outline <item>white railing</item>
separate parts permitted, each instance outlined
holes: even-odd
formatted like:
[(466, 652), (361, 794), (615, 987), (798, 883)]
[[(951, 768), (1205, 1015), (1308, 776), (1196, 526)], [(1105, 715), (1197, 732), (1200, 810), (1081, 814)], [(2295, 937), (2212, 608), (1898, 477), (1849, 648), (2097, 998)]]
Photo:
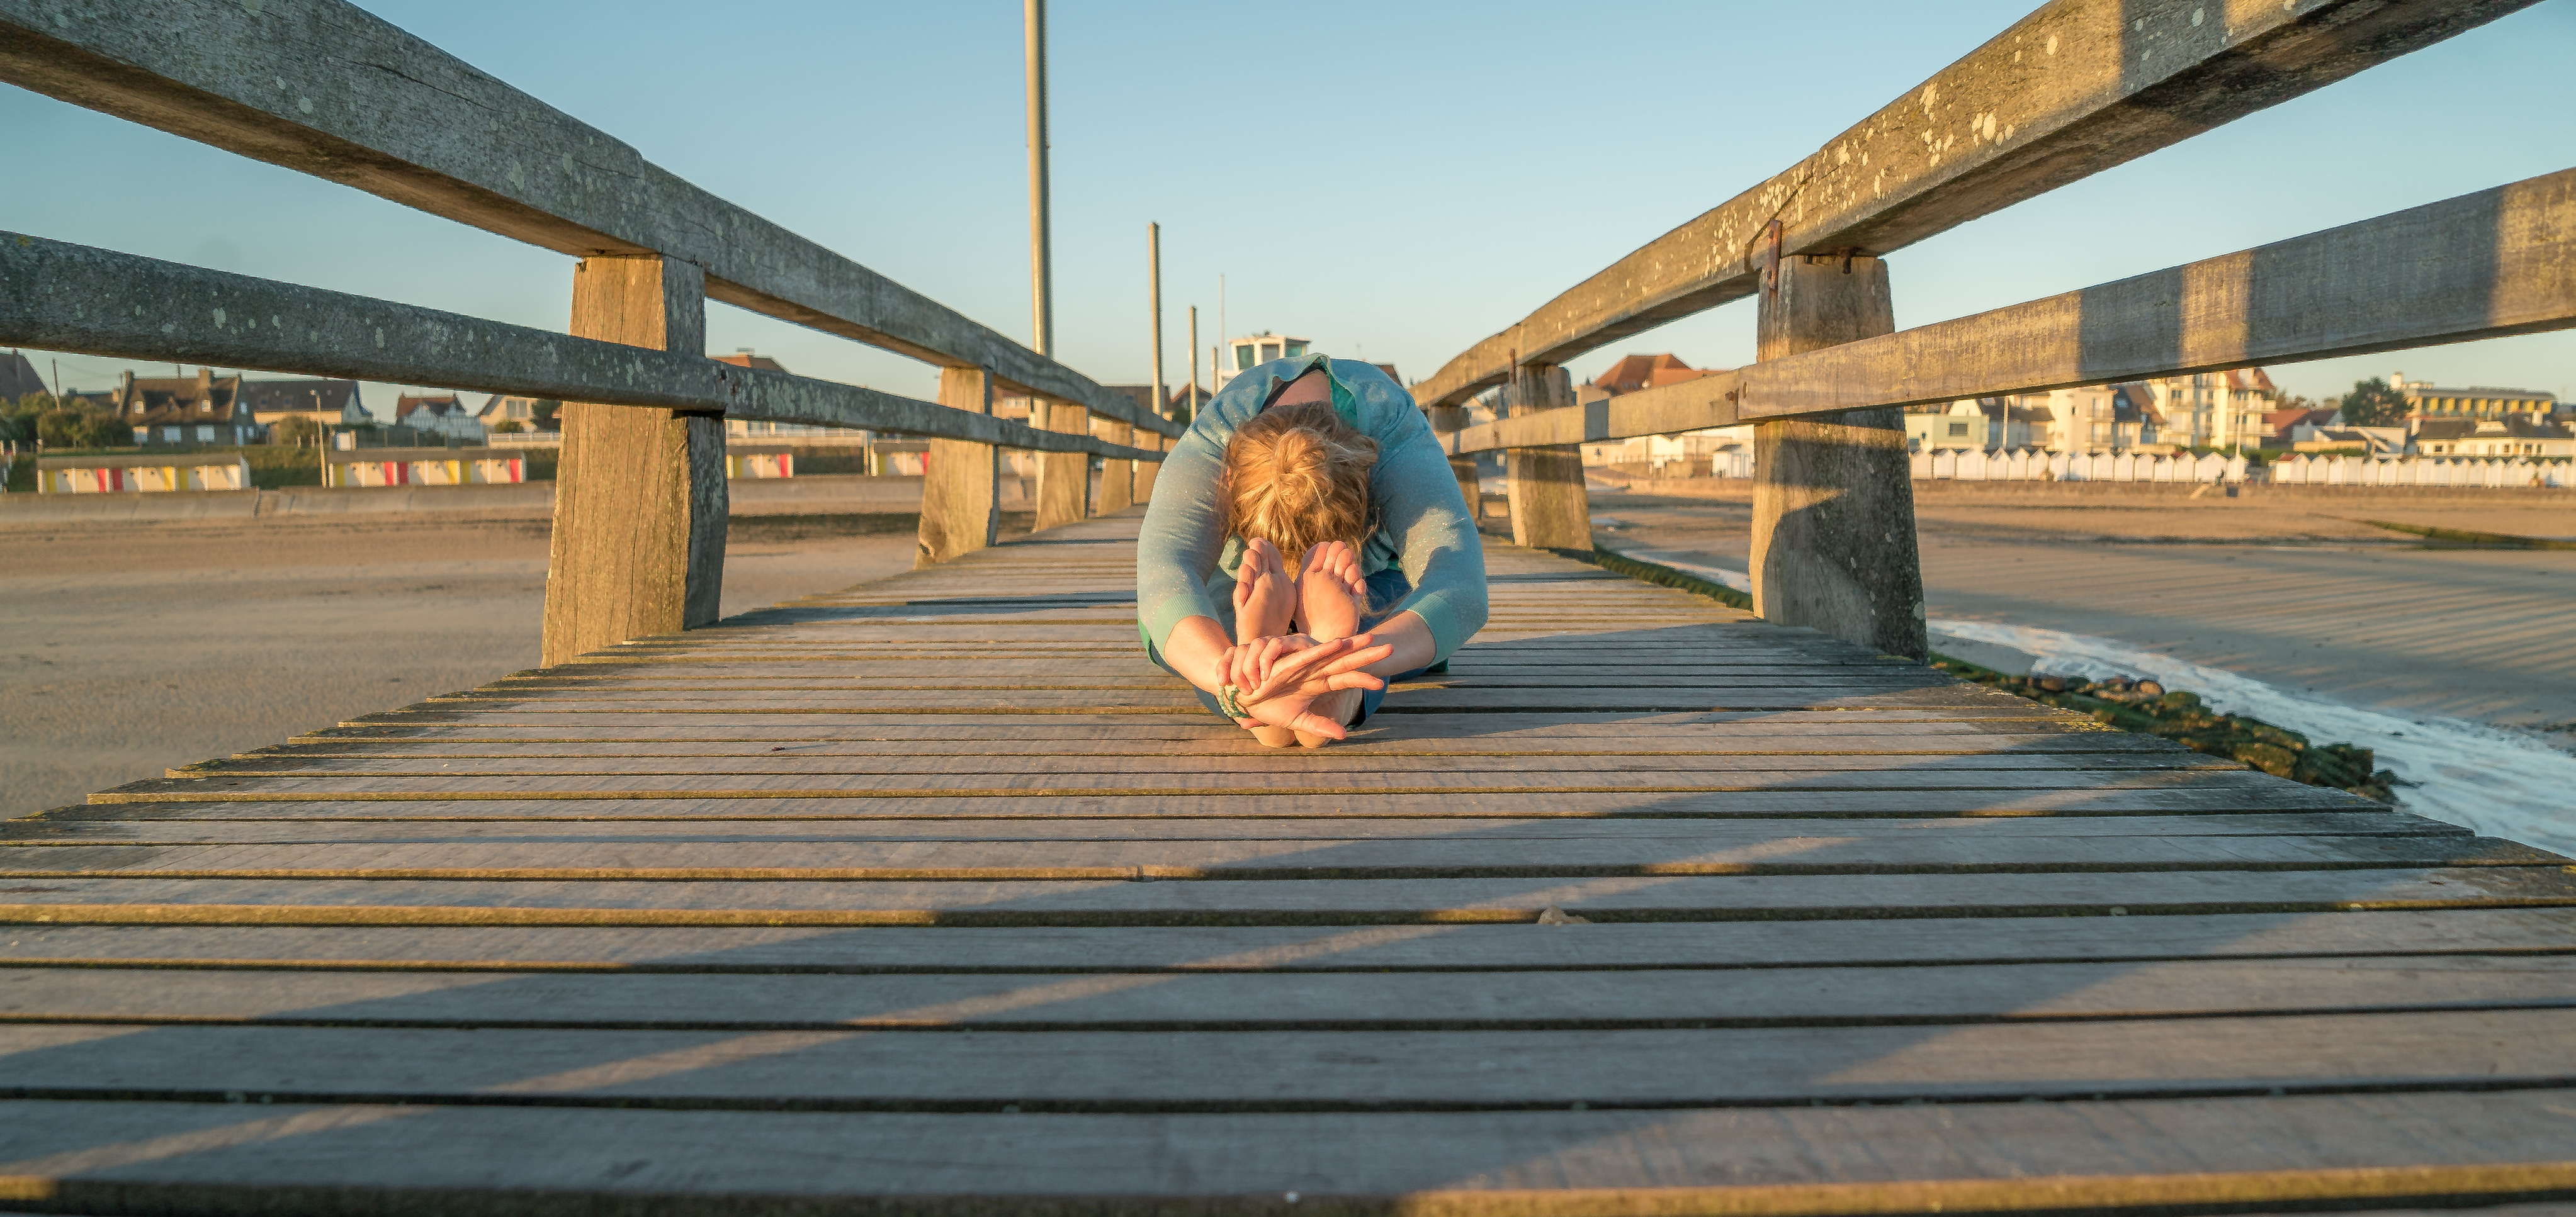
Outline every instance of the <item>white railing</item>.
[(2323, 454), (2292, 457), (2272, 463), (2267, 479), (2276, 484), (2309, 485), (2513, 487), (2565, 488), (2576, 484), (2576, 463), (2567, 459), (2497, 458), (2374, 458)]
[(2024, 449), (1989, 451), (1969, 449), (1916, 452), (1910, 459), (1915, 480), (2197, 483), (2241, 483), (2251, 481), (2299, 485), (2515, 487), (2561, 488), (2576, 484), (2576, 464), (2566, 459), (2496, 458), (2362, 457), (2306, 453), (2277, 459), (2267, 466), (2251, 464), (2242, 456), (2108, 452), (2077, 453)]

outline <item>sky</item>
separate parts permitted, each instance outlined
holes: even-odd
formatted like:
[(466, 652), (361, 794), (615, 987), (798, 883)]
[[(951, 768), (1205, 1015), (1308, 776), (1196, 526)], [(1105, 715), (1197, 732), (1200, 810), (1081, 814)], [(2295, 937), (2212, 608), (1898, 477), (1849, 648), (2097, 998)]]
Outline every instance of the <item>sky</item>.
[[(1151, 364), (1144, 229), (1162, 223), (1167, 382), (1188, 377), (1187, 307), (1199, 306), (1202, 350), (1228, 328), (1299, 335), (1336, 354), (1392, 363), (1411, 381), (1638, 246), (1784, 169), (2025, 14), (2032, 2), (1808, 0), (1800, 5), (1604, 0), (1581, 8), (1509, 2), (1074, 3), (1051, 5), (1051, 129), (1058, 357), (1101, 383), (1143, 382)], [(999, 0), (577, 4), (538, 0), (377, 0), (362, 7), (630, 144), (664, 167), (1019, 340), (1030, 338), (1020, 4)], [(1890, 255), (1898, 325), (1922, 325), (2242, 249), (2576, 165), (2576, 0), (2545, 0), (2487, 26)], [(1, 84), (0, 154), (11, 169), (0, 228), (552, 330), (566, 325), (572, 259)], [(2435, 382), (2576, 391), (2576, 331), (2271, 368), (2287, 391), (2320, 398), (2392, 369)], [(937, 377), (925, 364), (712, 303), (709, 350), (758, 349), (798, 372), (929, 399)], [(1749, 299), (1624, 340), (1572, 364), (1580, 380), (1626, 352), (1672, 351), (1695, 366), (1736, 366), (1753, 355)], [(106, 388), (122, 368), (167, 376), (169, 366), (29, 350), (71, 388)], [(367, 403), (389, 417), (394, 386), (367, 386)]]

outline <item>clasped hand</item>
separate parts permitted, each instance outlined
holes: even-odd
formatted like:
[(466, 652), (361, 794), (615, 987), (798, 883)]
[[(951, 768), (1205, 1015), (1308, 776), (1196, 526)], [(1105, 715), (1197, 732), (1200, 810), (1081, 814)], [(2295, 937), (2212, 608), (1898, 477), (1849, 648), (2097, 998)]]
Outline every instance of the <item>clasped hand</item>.
[(1363, 634), (1321, 643), (1301, 633), (1267, 637), (1227, 648), (1218, 659), (1218, 684), (1237, 687), (1237, 701), (1253, 719), (1272, 725), (1312, 730), (1312, 725), (1300, 725), (1314, 699), (1341, 689), (1383, 689), (1385, 681), (1360, 669), (1391, 655), (1393, 646), (1373, 643), (1372, 635)]

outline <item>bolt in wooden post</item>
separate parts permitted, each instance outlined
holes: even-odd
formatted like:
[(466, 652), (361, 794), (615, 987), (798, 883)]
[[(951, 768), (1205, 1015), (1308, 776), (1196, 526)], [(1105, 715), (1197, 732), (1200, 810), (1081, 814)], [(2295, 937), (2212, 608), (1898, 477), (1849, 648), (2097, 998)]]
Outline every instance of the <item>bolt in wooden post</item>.
[[(1923, 659), (1928, 651), (1909, 465), (1901, 410), (1886, 408), (1757, 423), (1751, 564), (1755, 609), (1767, 621), (1808, 627), (1886, 653)], [(1877, 257), (1786, 257), (1760, 296), (1756, 357), (1766, 361), (1889, 333), (1894, 330), (1888, 271)]]
[[(719, 617), (727, 518), (724, 422), (720, 416), (626, 406), (567, 403), (563, 409), (543, 635), (543, 662), (550, 666), (619, 642), (711, 624)], [(575, 336), (696, 354), (704, 352), (704, 278), (699, 266), (657, 255), (589, 257), (577, 264), (569, 331)]]
[[(1530, 548), (1571, 549), (1589, 553), (1593, 545), (1579, 443), (1507, 450), (1508, 496), (1515, 544)], [(1514, 415), (1574, 405), (1570, 375), (1559, 367), (1539, 364), (1518, 365), (1510, 386), (1508, 410)]]
[[(1137, 461), (1108, 459), (1103, 461), (1096, 512), (1104, 515), (1125, 509), (1134, 503), (1133, 487)], [(1132, 445), (1135, 438), (1133, 425), (1128, 422), (1105, 420), (1094, 420), (1093, 430), (1096, 437), (1108, 443)]]
[[(1038, 454), (1036, 518), (1032, 529), (1042, 530), (1082, 521), (1088, 515), (1089, 454), (1083, 453), (1046, 453)], [(1043, 429), (1082, 436), (1089, 433), (1089, 410), (1067, 402), (1038, 400), (1032, 406), (1046, 411)]]
[[(998, 541), (1000, 455), (997, 446), (958, 440), (932, 439), (926, 454), (916, 568), (927, 567), (994, 544)], [(985, 414), (992, 413), (991, 377), (984, 368), (950, 368), (941, 369), (939, 403), (956, 409)]]

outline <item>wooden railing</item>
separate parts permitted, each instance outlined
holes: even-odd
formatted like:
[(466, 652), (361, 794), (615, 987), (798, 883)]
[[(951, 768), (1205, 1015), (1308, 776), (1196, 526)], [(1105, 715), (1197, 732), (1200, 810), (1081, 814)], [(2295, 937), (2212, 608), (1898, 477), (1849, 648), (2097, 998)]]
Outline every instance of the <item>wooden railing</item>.
[[(341, 0), (0, 0), (0, 80), (222, 148), (357, 187), (421, 210), (578, 257), (569, 335), (8, 233), (0, 235), (0, 339), (25, 346), (522, 394), (567, 400), (547, 596), (546, 663), (631, 638), (708, 624), (717, 615), (725, 523), (724, 418), (820, 424), (933, 437), (920, 534), (925, 564), (993, 543), (998, 523), (999, 448), (1040, 451), (1040, 528), (1084, 515), (1091, 456), (1107, 458), (1113, 479), (1158, 460), (1181, 426), (932, 300), (665, 172), (622, 143)], [(721, 364), (704, 356), (704, 304), (710, 298), (940, 365), (940, 401), (929, 403), (836, 382)], [(1041, 406), (1027, 425), (991, 415), (996, 392), (1024, 395)], [(1114, 508), (1133, 492), (1123, 484), (1101, 495)]]
[[(1779, 175), (1645, 246), (1454, 359), (1414, 390), (1472, 490), (1471, 453), (1507, 451), (1514, 533), (1523, 545), (1590, 550), (1593, 542), (1577, 444), (1757, 422), (1752, 578), (1761, 615), (1909, 656), (1927, 652), (1901, 406), (2470, 340), (2576, 326), (2576, 169), (2535, 178), (2295, 239), (1918, 329), (1894, 333), (1885, 254), (2527, 6), (2532, 0), (2214, 2), (2210, 0), (2056, 0)], [(1758, 294), (1757, 361), (1745, 368), (1575, 407), (1563, 363), (1590, 350), (1685, 315)], [(1505, 384), (1503, 418), (1469, 427), (1461, 402)]]

